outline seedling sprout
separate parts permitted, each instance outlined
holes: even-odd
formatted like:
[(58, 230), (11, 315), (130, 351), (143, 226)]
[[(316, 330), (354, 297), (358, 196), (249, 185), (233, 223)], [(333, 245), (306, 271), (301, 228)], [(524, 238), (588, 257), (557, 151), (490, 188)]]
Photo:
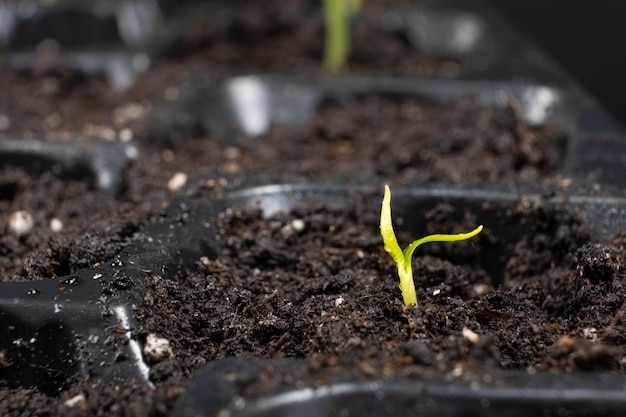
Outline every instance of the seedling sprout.
[(349, 19), (354, 15), (360, 11), (363, 0), (324, 0), (324, 15), (326, 28), (324, 58), (324, 65), (327, 70), (334, 74), (338, 73), (344, 66), (348, 56), (350, 47), (350, 36)]
[(469, 233), (451, 234), (437, 234), (429, 235), (414, 241), (403, 250), (399, 247), (393, 227), (391, 213), (391, 192), (389, 186), (385, 184), (385, 189), (382, 204), (380, 220), (380, 230), (384, 245), (385, 252), (388, 252), (396, 264), (400, 281), (400, 287), (405, 307), (417, 307), (418, 303), (416, 294), (411, 262), (413, 254), (416, 248), (424, 243), (433, 242), (451, 242), (465, 240), (472, 238), (482, 231), (483, 227), (482, 224)]

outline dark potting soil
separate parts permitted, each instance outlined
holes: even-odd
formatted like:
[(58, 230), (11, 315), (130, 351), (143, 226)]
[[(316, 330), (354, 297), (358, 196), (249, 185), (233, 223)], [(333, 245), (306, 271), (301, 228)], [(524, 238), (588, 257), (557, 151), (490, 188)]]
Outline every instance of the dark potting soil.
[[(488, 249), (508, 239), (487, 230), (471, 241), (448, 244), (429, 244), (419, 249), (414, 265), (420, 307), (409, 311), (403, 309), (394, 265), (379, 242), (377, 204), (355, 200), (353, 208), (341, 209), (321, 205), (304, 207), (265, 220), (257, 210), (226, 209), (216, 223), (223, 249), (217, 259), (199, 258), (195, 272), (169, 280), (152, 274), (140, 291), (143, 302), (137, 309), (138, 327), (132, 330), (135, 338), (142, 340), (154, 333), (170, 341), (174, 356), (153, 364), (150, 376), (157, 389), (151, 390), (142, 382), (121, 387), (84, 381), (73, 382), (55, 398), (30, 389), (2, 389), (2, 403), (8, 415), (28, 410), (62, 415), (107, 414), (143, 415), (164, 413), (184, 390), (194, 372), (206, 362), (228, 357), (305, 358), (280, 374), (261, 373), (246, 383), (251, 395), (282, 384), (322, 384), (336, 378), (430, 377), (446, 372), (459, 377), (468, 371), (492, 372), (496, 369), (563, 372), (582, 370), (623, 371), (624, 337), (622, 320), (624, 313), (623, 238), (616, 238), (612, 244), (591, 243), (589, 229), (580, 215), (546, 202), (530, 206), (521, 201), (516, 211), (508, 213), (511, 221), (536, 218), (530, 232), (515, 243), (515, 249), (501, 276), (490, 276), (480, 263), (490, 253)], [(476, 226), (475, 213), (462, 211), (441, 203), (424, 215), (428, 231), (461, 232)], [(413, 238), (399, 227), (399, 240), (406, 243)], [(69, 400), (81, 395), (85, 398), (72, 407)]]
[[(516, 242), (514, 252), (500, 276), (487, 273), (482, 263), (492, 247), (504, 239), (488, 229), (473, 241), (421, 247), (414, 262), (420, 307), (410, 311), (403, 309), (393, 262), (383, 250), (378, 232), (379, 196), (371, 196), (372, 201), (346, 210), (323, 206), (305, 207), (264, 220), (257, 211), (230, 208), (217, 219), (223, 248), (217, 259), (199, 258), (193, 273), (168, 279), (154, 275), (145, 282), (136, 311), (138, 324), (131, 334), (143, 343), (150, 333), (168, 339), (174, 356), (151, 365), (152, 389), (143, 381), (120, 386), (84, 380), (71, 381), (54, 397), (30, 388), (10, 388), (6, 381), (0, 381), (0, 408), (4, 415), (164, 415), (185, 391), (195, 371), (209, 361), (234, 356), (305, 359), (296, 374), (285, 372), (285, 380), (251, 380), (251, 393), (282, 383), (321, 383), (335, 377), (426, 376), (470, 370), (515, 369), (530, 371), (623, 370), (623, 267), (624, 239), (608, 244), (590, 242), (590, 231), (578, 214), (545, 202), (536, 206), (520, 203), (517, 211), (509, 213), (513, 222), (536, 216), (533, 231)], [(318, 112), (308, 129), (276, 125), (263, 137), (252, 138), (236, 133), (227, 137), (199, 136), (165, 148), (150, 139), (149, 112), (159, 99), (177, 100), (187, 77), (199, 70), (216, 80), (230, 73), (279, 70), (319, 73), (320, 26), (287, 24), (292, 17), (273, 13), (266, 6), (265, 19), (251, 19), (259, 13), (247, 13), (228, 26), (189, 25), (177, 54), (159, 62), (126, 93), (114, 92), (100, 79), (85, 79), (54, 61), (42, 61), (33, 74), (19, 76), (0, 69), (0, 139), (30, 138), (61, 142), (87, 136), (118, 143), (133, 138), (140, 152), (123, 172), (123, 186), (113, 191), (98, 190), (81, 179), (63, 180), (52, 173), (32, 174), (18, 168), (4, 169), (0, 181), (0, 222), (6, 229), (0, 240), (0, 280), (39, 280), (61, 276), (113, 259), (178, 192), (167, 187), (176, 173), (186, 173), (193, 189), (195, 176), (212, 170), (224, 175), (263, 174), (274, 178), (363, 180), (372, 177), (395, 184), (417, 181), (476, 182), (546, 182), (548, 188), (566, 186), (572, 180), (550, 176), (560, 164), (566, 138), (556, 126), (526, 127), (513, 100), (504, 108), (483, 107), (464, 97), (442, 105), (407, 100), (399, 102), (377, 97), (329, 104)], [(388, 38), (384, 46), (370, 44), (372, 37), (361, 34), (357, 21), (351, 73), (390, 73), (364, 54), (389, 50), (398, 60), (408, 49), (406, 41)], [(475, 214), (441, 203), (426, 215), (427, 233), (468, 231), (476, 226)], [(429, 75), (455, 74), (460, 62), (414, 54), (405, 62), (394, 62), (395, 73)], [(33, 216), (33, 229), (20, 236), (8, 231), (11, 215), (22, 210)], [(303, 54), (276, 59), (275, 53), (295, 44), (295, 35), (302, 36)], [(279, 31), (263, 25), (280, 18)], [(403, 232), (399, 239), (405, 243), (416, 237)], [(0, 354), (0, 367), (12, 366)], [(278, 37), (276, 48), (268, 42)]]
[(290, 175), (307, 179), (322, 178), (360, 180), (374, 177), (391, 178), (398, 182), (415, 184), (424, 181), (439, 181), (453, 183), (532, 181), (540, 179), (558, 168), (566, 143), (566, 135), (551, 123), (535, 128), (528, 127), (523, 121), (517, 104), (512, 98), (510, 106), (499, 108), (479, 105), (471, 98), (450, 100), (444, 106), (411, 100), (396, 102), (385, 98), (370, 96), (363, 99), (331, 104), (320, 109), (307, 129), (292, 128), (282, 125), (274, 126), (269, 133), (255, 140), (240, 135), (230, 139), (232, 144), (224, 151), (239, 156), (223, 166), (237, 172), (239, 164), (251, 163), (245, 168), (267, 173), (280, 162)]
[[(388, 255), (383, 251), (378, 233), (378, 210), (366, 209), (356, 200), (353, 208), (341, 210), (327, 207), (305, 207), (264, 220), (257, 211), (229, 209), (218, 220), (223, 250), (216, 260), (200, 259), (196, 272), (179, 281), (151, 279), (140, 317), (139, 337), (154, 331), (170, 340), (178, 357), (164, 365), (172, 375), (190, 373), (203, 361), (229, 357), (306, 358), (308, 381), (326, 381), (352, 373), (356, 377), (429, 376), (443, 372), (463, 373), (468, 370), (518, 369), (526, 371), (623, 370), (623, 272), (623, 241), (612, 244), (589, 243), (589, 230), (579, 215), (545, 203), (510, 214), (512, 220), (530, 214), (538, 216), (531, 233), (516, 243), (515, 250), (500, 278), (488, 275), (479, 260), (489, 255), (489, 248), (504, 242), (488, 230), (470, 242), (425, 246), (414, 261), (420, 308), (408, 311), (402, 306), (395, 268)], [(466, 213), (458, 223), (440, 217), (452, 209), (442, 203), (426, 214), (429, 228), (448, 226), (451, 233), (469, 230), (476, 224), (472, 213)], [(294, 384), (293, 374), (286, 372), (283, 380), (270, 383)], [(402, 232), (399, 240), (406, 242), (411, 238)], [(174, 321), (164, 320), (164, 315), (175, 317)], [(300, 367), (297, 378), (305, 378)]]
[[(521, 237), (501, 274), (491, 275), (482, 266), (491, 249), (509, 239), (487, 230), (471, 241), (421, 246), (414, 262), (419, 308), (407, 311), (402, 305), (395, 266), (382, 248), (378, 231), (378, 196), (367, 196), (367, 202), (356, 198), (352, 207), (345, 209), (322, 205), (310, 205), (266, 219), (258, 210), (230, 208), (220, 213), (215, 224), (222, 250), (217, 258), (200, 257), (193, 272), (168, 279), (152, 273), (140, 287), (135, 286), (142, 300), (136, 307), (137, 326), (132, 336), (143, 343), (150, 333), (169, 340), (173, 355), (152, 363), (150, 377), (156, 388), (151, 391), (143, 381), (119, 387), (86, 381), (73, 381), (54, 398), (32, 390), (2, 388), (2, 401), (11, 416), (24, 408), (68, 415), (103, 414), (146, 415), (165, 414), (177, 397), (183, 394), (194, 372), (207, 362), (229, 357), (280, 358), (304, 359), (278, 374), (264, 371), (245, 383), (251, 396), (282, 384), (321, 384), (340, 378), (432, 377), (443, 373), (461, 377), (466, 371), (493, 372), (498, 369), (513, 369), (533, 373), (541, 371), (566, 372), (581, 370), (624, 371), (624, 317), (624, 239), (617, 237), (612, 244), (590, 243), (590, 231), (582, 216), (557, 204), (542, 202), (530, 206), (521, 200), (517, 209), (506, 214), (511, 221), (536, 218), (528, 234)], [(476, 214), (441, 203), (423, 215), (429, 232), (442, 231), (454, 233), (469, 230), (476, 225)], [(399, 226), (399, 241), (407, 242), (414, 238)], [(75, 406), (67, 400), (81, 398)]]
[[(305, 0), (292, 1), (287, 5), (277, 0), (250, 2), (244, 0), (224, 3), (201, 3), (182, 12), (185, 24), (181, 29), (183, 42), (174, 49), (183, 54), (193, 53), (198, 59), (191, 61), (192, 65), (199, 65), (207, 75), (260, 73), (275, 72), (320, 75), (324, 72), (320, 64), (324, 48), (324, 32), (322, 11), (318, 3)], [(385, 16), (394, 20), (399, 18), (389, 16), (387, 12), (424, 11), (429, 1), (397, 0), (393, 2), (379, 1), (363, 2), (362, 10), (351, 20), (350, 57), (344, 71), (352, 74), (403, 75), (430, 77), (454, 77), (472, 64), (472, 59), (484, 51), (478, 49), (454, 56), (426, 51), (412, 45), (404, 31), (395, 32), (384, 28), (383, 21)]]
[[(153, 365), (150, 376), (157, 388), (150, 390), (143, 381), (121, 387), (86, 381), (73, 381), (55, 398), (28, 388), (1, 388), (0, 403), (8, 415), (19, 415), (24, 409), (51, 415), (93, 414), (164, 415), (186, 388), (195, 370), (208, 361), (231, 356), (306, 358), (308, 377), (300, 371), (302, 379), (324, 380), (349, 369), (357, 375), (430, 375), (488, 365), (504, 368), (544, 370), (605, 369), (622, 370), (621, 258), (598, 263), (605, 253), (623, 253), (622, 246), (585, 246), (590, 256), (576, 254), (590, 239), (577, 217), (545, 206), (547, 227), (519, 242), (507, 268), (507, 282), (501, 287), (475, 261), (487, 252), (484, 246), (497, 237), (486, 231), (479, 239), (446, 247), (432, 245), (416, 258), (420, 307), (408, 313), (402, 307), (393, 264), (382, 250), (377, 223), (378, 210), (344, 212), (315, 207), (263, 221), (256, 212), (227, 211), (222, 219), (224, 251), (215, 261), (199, 259), (196, 273), (170, 280), (151, 277), (137, 315), (138, 325), (132, 335), (142, 342), (151, 332), (170, 341), (175, 357)], [(307, 178), (358, 178), (376, 174), (391, 181), (434, 180), (463, 181), (540, 179), (558, 165), (561, 137), (528, 129), (520, 133), (515, 110), (478, 107), (469, 100), (457, 100), (446, 106), (391, 101), (371, 97), (357, 103), (343, 103), (321, 110), (309, 131), (275, 125), (265, 137), (195, 138), (186, 146), (167, 149), (139, 142), (140, 153), (124, 173), (125, 187), (114, 193), (92, 189), (83, 182), (62, 180), (51, 174), (29, 175), (14, 168), (2, 176), (3, 188), (11, 191), (2, 202), (2, 221), (5, 225), (14, 211), (25, 210), (34, 216), (35, 228), (22, 237), (6, 232), (2, 237), (2, 280), (43, 279), (67, 274), (111, 260), (176, 193), (167, 189), (167, 182), (179, 171), (191, 177), (211, 169), (240, 175), (251, 172)], [(461, 225), (449, 224), (449, 207), (442, 206), (432, 211), (427, 232), (459, 232), (476, 226), (471, 216)], [(64, 223), (62, 232), (54, 232), (49, 225), (54, 217)], [(455, 121), (467, 127), (450, 127)], [(71, 398), (81, 399), (72, 407)]]
[[(535, 214), (538, 219), (530, 234), (520, 239), (502, 277), (489, 276), (478, 260), (495, 244), (502, 244), (501, 239), (487, 231), (473, 242), (424, 247), (415, 263), (420, 308), (406, 312), (401, 303), (394, 266), (381, 247), (377, 229), (378, 210), (364, 209), (362, 203), (355, 201), (355, 206), (345, 211), (326, 207), (305, 207), (264, 220), (257, 211), (229, 209), (217, 221), (223, 247), (221, 255), (215, 260), (199, 259), (196, 272), (176, 280), (150, 277), (143, 305), (138, 311), (140, 325), (135, 334), (141, 339), (154, 332), (170, 341), (176, 358), (162, 361), (153, 367), (151, 376), (157, 384), (177, 383), (207, 361), (229, 357), (302, 358), (306, 361), (277, 374), (261, 372), (246, 383), (251, 395), (282, 384), (322, 384), (337, 378), (431, 377), (446, 372), (459, 377), (466, 371), (492, 372), (496, 369), (567, 372), (577, 370), (623, 370), (623, 273), (623, 246), (619, 240), (610, 245), (589, 243), (589, 231), (580, 216), (548, 203), (510, 213), (511, 219)], [(430, 228), (450, 227), (451, 232), (467, 230), (475, 224), (473, 213), (465, 213), (460, 223), (450, 222), (451, 207), (438, 205), (425, 215)], [(549, 259), (549, 265), (543, 267), (539, 259)], [(537, 265), (536, 269), (522, 268), (518, 265)], [(411, 238), (401, 232), (402, 242)]]
[[(515, 100), (507, 107), (482, 106), (469, 98), (454, 99), (444, 104), (425, 103), (415, 100), (397, 101), (371, 96), (364, 99), (331, 104), (319, 110), (309, 127), (299, 128), (276, 124), (262, 137), (251, 137), (238, 133), (222, 137), (215, 136), (192, 138), (171, 148), (159, 147), (143, 136), (146, 113), (136, 101), (99, 108), (99, 124), (75, 123), (82, 118), (72, 112), (54, 116), (68, 122), (46, 131), (33, 119), (16, 117), (20, 123), (4, 132), (4, 136), (44, 137), (53, 143), (67, 143), (68, 130), (79, 130), (78, 136), (100, 135), (111, 135), (130, 130), (138, 135), (139, 156), (124, 173), (125, 182), (119, 190), (98, 193), (84, 181), (61, 181), (51, 173), (39, 176), (24, 173), (16, 169), (6, 170), (0, 184), (7, 194), (0, 202), (3, 206), (0, 221), (7, 228), (12, 215), (22, 210), (28, 211), (36, 224), (32, 232), (23, 236), (7, 233), (0, 240), (3, 257), (0, 261), (3, 280), (46, 278), (71, 273), (111, 258), (155, 212), (166, 206), (172, 194), (165, 185), (179, 172), (190, 178), (210, 170), (226, 175), (263, 175), (276, 178), (319, 180), (361, 181), (376, 177), (399, 184), (432, 181), (459, 183), (544, 181), (555, 184), (571, 184), (568, 180), (547, 175), (559, 167), (566, 141), (564, 133), (551, 124), (532, 128), (524, 125)], [(57, 102), (67, 100), (87, 103), (90, 99), (75, 90), (70, 98), (44, 97), (32, 111), (44, 114)], [(60, 219), (64, 228), (62, 233), (51, 231), (50, 221)], [(139, 113), (138, 118), (120, 115)], [(32, 125), (27, 136), (23, 129)]]

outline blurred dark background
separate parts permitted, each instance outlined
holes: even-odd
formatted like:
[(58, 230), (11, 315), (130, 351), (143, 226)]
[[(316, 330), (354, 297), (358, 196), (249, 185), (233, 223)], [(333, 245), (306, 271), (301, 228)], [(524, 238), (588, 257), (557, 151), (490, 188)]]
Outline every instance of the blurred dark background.
[(491, 0), (517, 27), (553, 58), (583, 86), (622, 126), (626, 127), (626, 25), (624, 21), (626, 14), (626, 3), (622, 0), (607, 0), (596, 2), (568, 0)]

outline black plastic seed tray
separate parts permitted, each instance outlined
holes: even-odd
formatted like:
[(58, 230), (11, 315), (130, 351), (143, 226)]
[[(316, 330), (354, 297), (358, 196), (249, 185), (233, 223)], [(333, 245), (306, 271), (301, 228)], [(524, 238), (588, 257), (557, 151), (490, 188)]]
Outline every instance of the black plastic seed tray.
[[(250, 136), (261, 136), (272, 123), (306, 124), (325, 101), (342, 100), (373, 94), (440, 102), (459, 96), (470, 96), (487, 105), (504, 105), (509, 96), (520, 102), (526, 122), (534, 126), (553, 121), (568, 135), (561, 168), (555, 174), (580, 179), (581, 184), (554, 200), (583, 213), (591, 224), (594, 238), (608, 242), (626, 224), (623, 170), (626, 141), (621, 131), (603, 111), (538, 52), (516, 37), (489, 9), (469, 2), (437, 2), (435, 14), (388, 14), (389, 30), (413, 27), (412, 42), (443, 54), (464, 54), (477, 51), (456, 45), (448, 37), (466, 25), (477, 34), (476, 43), (489, 48), (479, 51), (480, 61), (458, 79), (426, 79), (382, 77), (351, 77), (308, 79), (278, 75), (251, 75), (203, 85), (184, 102), (155, 107), (154, 136), (181, 140), (199, 129), (219, 136), (241, 131)], [(121, 385), (137, 378), (149, 383), (150, 366), (142, 355), (143, 344), (131, 333), (135, 322), (133, 306), (141, 298), (142, 282), (151, 274), (166, 276), (191, 268), (201, 256), (217, 257), (221, 250), (213, 227), (215, 216), (226, 207), (260, 207), (267, 216), (312, 201), (346, 206), (354, 195), (375, 196), (372, 204), (379, 205), (382, 177), (359, 183), (289, 183), (285, 178), (244, 178), (212, 200), (198, 197), (190, 186), (189, 197), (176, 198), (163, 213), (150, 221), (127, 248), (114, 259), (103, 260), (101, 266), (64, 277), (42, 281), (0, 283), (0, 360), (12, 366), (0, 366), (0, 378), (12, 386), (34, 387), (53, 395), (79, 376)], [(467, 375), (466, 379), (425, 381), (403, 380), (340, 381), (321, 387), (284, 387), (243, 401), (235, 374), (252, 374), (269, 369), (280, 373), (281, 362), (228, 359), (207, 365), (173, 411), (175, 416), (218, 415), (246, 416), (283, 415), (500, 415), (626, 415), (626, 378), (621, 375), (533, 375), (506, 372), (485, 382), (479, 375)], [(473, 211), (481, 223), (503, 239), (485, 265), (493, 276), (500, 276), (516, 238), (531, 224), (512, 224), (503, 220), (522, 194), (530, 203), (543, 197), (540, 184), (488, 184), (470, 188), (433, 184), (394, 189), (394, 212), (406, 218), (415, 217), (442, 201)], [(66, 174), (108, 187), (120, 183), (122, 163), (142, 148), (96, 147), (87, 151), (39, 144), (6, 142), (0, 149), (0, 160), (29, 167), (34, 158), (40, 171), (60, 163)], [(409, 229), (422, 230), (422, 224), (407, 225)], [(493, 208), (488, 212), (480, 208), (487, 202)], [(430, 22), (415, 30), (420, 19)], [(103, 33), (112, 33), (109, 20)], [(11, 19), (21, 19), (14, 10)], [(22, 58), (16, 53), (17, 68)]]
[[(380, 194), (379, 186), (301, 183), (243, 187), (227, 192), (216, 202), (200, 198), (180, 198), (115, 260), (98, 268), (47, 281), (4, 283), (0, 306), (0, 318), (3, 323), (2, 348), (5, 360), (15, 365), (3, 369), (0, 376), (18, 386), (35, 386), (49, 393), (61, 389), (74, 377), (84, 375), (94, 379), (119, 383), (135, 378), (144, 378), (148, 384), (149, 366), (143, 359), (139, 342), (133, 339), (130, 330), (134, 323), (132, 304), (136, 302), (132, 294), (141, 290), (141, 283), (150, 273), (165, 276), (190, 268), (201, 256), (216, 257), (220, 250), (213, 223), (217, 213), (226, 207), (259, 208), (269, 217), (278, 210), (287, 211), (296, 206), (321, 202), (334, 206), (349, 206), (355, 195), (371, 196)], [(519, 190), (515, 192), (493, 189), (454, 189), (433, 187), (415, 187), (394, 189), (394, 213), (407, 219), (416, 218), (442, 201), (476, 213), (478, 221), (501, 238), (483, 264), (493, 277), (503, 276), (504, 266), (515, 241), (532, 227), (532, 218), (522, 224), (509, 222), (506, 213), (518, 205), (518, 194), (522, 193), (531, 202), (540, 200), (540, 196)], [(561, 197), (554, 200), (581, 211), (590, 221), (594, 238), (607, 241), (626, 224), (626, 199), (582, 196), (570, 196), (565, 202)], [(626, 412), (626, 395), (622, 399), (623, 386), (612, 384), (595, 388)], [(545, 399), (541, 386), (533, 388), (534, 383), (531, 375), (523, 386), (510, 388), (522, 390), (528, 401)], [(574, 386), (575, 378), (556, 386), (576, 391), (585, 388)], [(205, 398), (192, 397), (184, 401), (206, 407)], [(207, 372), (198, 377), (199, 390), (205, 390)], [(355, 392), (362, 397), (367, 395), (366, 385), (358, 384)], [(423, 225), (406, 224), (407, 229), (422, 229)], [(485, 203), (490, 204), (490, 211), (481, 210)], [(486, 396), (497, 395), (490, 391)], [(566, 398), (573, 397), (565, 391)]]
[(203, 382), (194, 384), (186, 397), (178, 403), (172, 414), (177, 417), (232, 415), (230, 416), (316, 416), (339, 415), (380, 416), (441, 416), (446, 417), (469, 416), (499, 416), (503, 415), (521, 417), (543, 415), (573, 415), (606, 416), (623, 415), (625, 406), (623, 377), (615, 375), (536, 375), (531, 378), (525, 373), (511, 372), (491, 376), (486, 381), (483, 375), (466, 375), (461, 379), (452, 381), (441, 378), (433, 380), (355, 381), (344, 381), (317, 387), (312, 387), (277, 390), (274, 394), (252, 399), (244, 399), (241, 395), (242, 388), (246, 384), (237, 381), (251, 381), (264, 372), (277, 372), (294, 369), (293, 361), (286, 360), (266, 361), (233, 358), (210, 364), (198, 374), (198, 380)]
[(137, 149), (134, 144), (112, 142), (94, 139), (78, 139), (68, 142), (30, 139), (8, 140), (0, 141), (0, 166), (2, 170), (12, 167), (19, 168), (35, 175), (51, 172), (63, 179), (77, 179), (83, 181), (96, 188), (113, 191), (118, 190), (123, 181), (122, 174), (123, 170), (137, 155)]
[(507, 106), (512, 98), (519, 103), (525, 123), (530, 126), (539, 126), (552, 122), (568, 137), (560, 173), (588, 181), (592, 180), (621, 187), (622, 181), (619, 168), (623, 165), (623, 156), (626, 152), (626, 140), (616, 125), (592, 100), (575, 88), (560, 88), (528, 82), (479, 81), (473, 80), (438, 80), (390, 77), (321, 78), (314, 81), (293, 77), (267, 75), (236, 77), (202, 89), (175, 108), (169, 105), (155, 108), (151, 124), (154, 138), (184, 146), (184, 138), (199, 131), (221, 136), (242, 132), (250, 137), (263, 136), (275, 122), (296, 127), (306, 125), (325, 104), (374, 95), (396, 100), (409, 99), (444, 105), (447, 100), (457, 97), (471, 97), (484, 106)]
[[(199, 257), (215, 254), (216, 244), (206, 232), (207, 219), (198, 217), (198, 212), (210, 216), (214, 209), (207, 201), (194, 201), (181, 211), (181, 203), (175, 204), (145, 228), (144, 233), (115, 258), (96, 268), (51, 280), (2, 283), (0, 301), (0, 346), (6, 366), (0, 369), (0, 378), (14, 386), (34, 387), (51, 395), (61, 390), (74, 378), (81, 377), (103, 382), (121, 384), (136, 379), (148, 381), (149, 368), (144, 360), (140, 343), (132, 337), (131, 330), (135, 323), (133, 305), (145, 279), (151, 275), (168, 276), (183, 268), (190, 268)], [(187, 221), (181, 221), (187, 211), (195, 214)]]
[(0, 3), (0, 19), (3, 23), (0, 29), (0, 44), (8, 50), (7, 65), (14, 70), (23, 71), (32, 69), (38, 65), (37, 60), (54, 58), (67, 67), (87, 75), (104, 75), (113, 87), (122, 90), (133, 84), (138, 75), (148, 69), (152, 60), (164, 46), (164, 37), (160, 30), (160, 14), (157, 2), (152, 0), (94, 1), (67, 1), (53, 2), (20, 0), (16, 1), (4, 1)]

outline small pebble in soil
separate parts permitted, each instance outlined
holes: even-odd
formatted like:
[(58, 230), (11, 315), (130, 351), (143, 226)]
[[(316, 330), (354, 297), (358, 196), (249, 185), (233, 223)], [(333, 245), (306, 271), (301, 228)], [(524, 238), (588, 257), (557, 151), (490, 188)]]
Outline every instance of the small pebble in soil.
[(483, 295), (487, 293), (492, 287), (489, 285), (483, 283), (473, 284), (470, 290), (470, 295), (471, 293), (474, 297), (478, 297)]
[(466, 327), (463, 327), (462, 332), (463, 337), (469, 341), (470, 342), (474, 344), (478, 343), (480, 339), (480, 335), (470, 329)]
[(147, 336), (143, 351), (144, 355), (148, 362), (155, 363), (160, 362), (164, 360), (173, 358), (174, 354), (167, 339), (159, 337), (152, 333), (147, 335)]
[(295, 219), (288, 224), (287, 224), (281, 228), (281, 232), (282, 236), (286, 239), (290, 237), (295, 233), (299, 233), (303, 231), (305, 227), (305, 222), (301, 219)]
[(292, 227), (294, 231), (299, 232), (303, 231), (305, 227), (305, 223), (304, 220), (300, 219), (294, 219), (291, 223), (291, 227)]
[(133, 131), (128, 128), (124, 128), (119, 131), (118, 136), (118, 137), (120, 141), (125, 143), (130, 142), (133, 138), (134, 136)]
[(86, 399), (85, 395), (81, 393), (67, 400), (63, 403), (64, 406), (68, 408), (73, 408), (80, 407), (84, 405), (86, 401)]
[(32, 214), (27, 211), (21, 210), (12, 213), (9, 217), (5, 226), (5, 230), (17, 236), (24, 236), (28, 234), (32, 231), (35, 222)]
[(597, 342), (598, 338), (597, 329), (593, 327), (589, 327), (591, 328), (587, 328), (583, 329), (583, 337), (593, 342)]
[(167, 188), (172, 192), (177, 192), (179, 191), (186, 185), (187, 181), (187, 177), (186, 173), (178, 172), (169, 180), (167, 184)]
[(57, 218), (52, 218), (49, 223), (50, 230), (55, 233), (58, 233), (62, 231), (64, 226), (61, 220)]
[(463, 365), (461, 364), (456, 364), (451, 373), (452, 376), (456, 378), (463, 376), (464, 372)]

